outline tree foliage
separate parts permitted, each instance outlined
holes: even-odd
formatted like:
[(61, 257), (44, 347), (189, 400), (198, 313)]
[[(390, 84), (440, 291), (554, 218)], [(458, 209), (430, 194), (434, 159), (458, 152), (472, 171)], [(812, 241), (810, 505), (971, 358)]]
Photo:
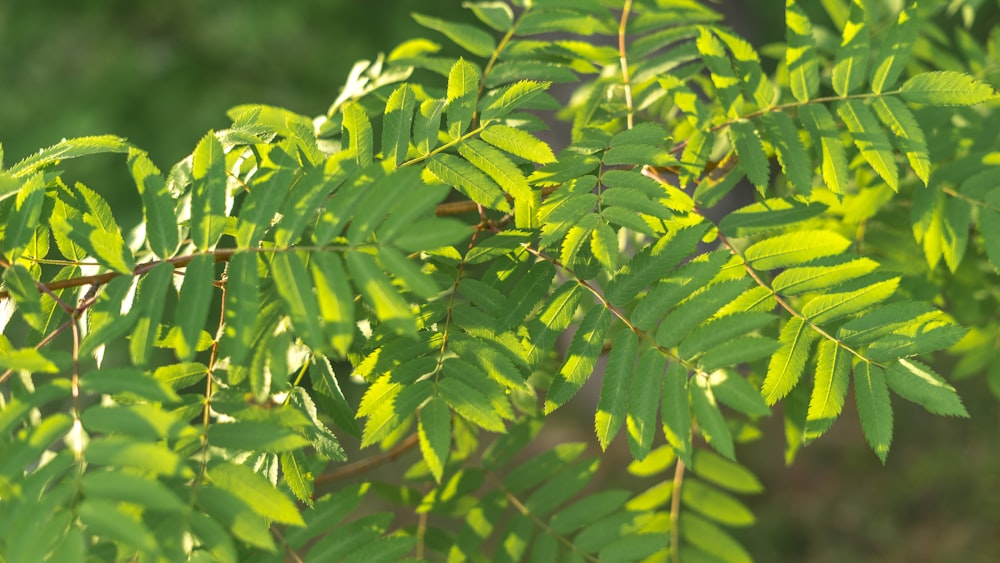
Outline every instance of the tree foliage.
[[(292, 553), (306, 561), (486, 560), (593, 561), (747, 561), (752, 557), (725, 529), (753, 524), (755, 516), (737, 496), (761, 492), (759, 480), (736, 460), (737, 445), (754, 439), (758, 420), (780, 411), (785, 420), (788, 459), (827, 430), (854, 400), (865, 439), (884, 463), (893, 437), (893, 394), (943, 416), (968, 416), (945, 377), (941, 350), (959, 353), (958, 376), (993, 370), (998, 324), (977, 310), (969, 286), (994, 284), (1000, 258), (996, 93), (981, 75), (999, 62), (996, 33), (987, 52), (966, 41), (966, 62), (936, 56), (938, 8), (910, 5), (897, 15), (868, 2), (824, 2), (841, 29), (827, 42), (803, 5), (788, 0), (786, 45), (772, 73), (756, 49), (726, 27), (717, 13), (693, 2), (535, 0), (531, 2), (467, 2), (481, 27), (417, 15), (436, 40), (414, 39), (373, 61), (359, 61), (327, 113), (313, 119), (276, 106), (233, 107), (230, 128), (205, 134), (188, 157), (162, 172), (146, 152), (113, 135), (66, 140), (0, 170), (3, 265), (0, 438), (1, 560), (283, 561)], [(606, 355), (594, 420), (595, 445), (624, 439), (634, 460), (627, 472), (655, 483), (643, 491), (591, 486), (605, 456), (591, 454), (586, 443), (544, 444), (552, 413), (574, 399)], [(95, 178), (90, 187), (62, 173), (61, 162), (100, 153), (121, 153), (141, 198), (144, 222), (124, 230)], [(348, 478), (415, 448), (421, 458), (393, 481)], [(553, 110), (571, 122), (571, 142), (558, 151), (542, 140), (540, 112)], [(384, 452), (350, 462), (340, 442), (349, 434)], [(366, 497), (377, 496), (399, 507), (393, 512), (358, 511)], [(732, 210), (727, 195), (754, 190), (755, 202)], [(573, 84), (568, 104), (552, 95), (556, 83)], [(437, 54), (445, 39), (465, 52), (457, 58)], [(342, 390), (350, 382), (364, 382), (360, 401)]]

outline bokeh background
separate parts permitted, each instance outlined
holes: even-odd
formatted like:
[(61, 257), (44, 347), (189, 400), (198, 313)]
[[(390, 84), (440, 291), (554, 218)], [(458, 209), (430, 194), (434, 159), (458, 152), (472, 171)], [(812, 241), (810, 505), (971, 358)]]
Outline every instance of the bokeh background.
[[(188, 154), (207, 129), (227, 127), (226, 109), (242, 103), (264, 103), (286, 107), (309, 116), (325, 112), (356, 59), (371, 59), (406, 39), (426, 33), (409, 18), (413, 10), (453, 20), (472, 21), (456, 0), (341, 0), (278, 2), (271, 0), (0, 0), (0, 138), (8, 165), (45, 146), (73, 136), (114, 133), (149, 151), (162, 170)], [(897, 399), (896, 438), (885, 468), (866, 446), (851, 406), (825, 438), (801, 451), (793, 467), (784, 467), (781, 416), (764, 421), (762, 442), (741, 449), (742, 460), (760, 475), (768, 491), (748, 501), (758, 516), (758, 525), (736, 533), (760, 562), (1000, 562), (1000, 405), (981, 377), (957, 383), (972, 415), (971, 421), (937, 418)], [(120, 156), (80, 160), (78, 176), (111, 199), (119, 221), (130, 226), (140, 218), (133, 186)], [(759, 45), (782, 40), (782, 0), (738, 1), (723, 2), (730, 25)], [(571, 405), (580, 411), (566, 417), (568, 436), (592, 442), (593, 401), (582, 396)]]

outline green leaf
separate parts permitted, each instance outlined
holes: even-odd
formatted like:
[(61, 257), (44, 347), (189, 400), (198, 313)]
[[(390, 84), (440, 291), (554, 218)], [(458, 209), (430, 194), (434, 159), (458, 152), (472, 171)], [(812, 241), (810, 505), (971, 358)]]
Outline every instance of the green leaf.
[(360, 103), (351, 101), (342, 106), (344, 135), (348, 138), (348, 148), (359, 168), (365, 168), (371, 165), (373, 161), (373, 147), (374, 143), (371, 123), (364, 109)]
[(829, 429), (840, 414), (844, 404), (850, 377), (851, 359), (847, 350), (833, 340), (823, 340), (818, 344), (816, 374), (808, 410), (804, 434), (804, 441), (809, 442), (819, 437)]
[(745, 291), (752, 280), (743, 277), (710, 284), (700, 290), (675, 308), (660, 325), (655, 335), (655, 340), (659, 345), (670, 348), (675, 346), (680, 342), (697, 326), (708, 320), (725, 305)]
[(804, 195), (809, 195), (812, 189), (812, 175), (809, 156), (792, 120), (786, 112), (775, 111), (761, 116), (769, 131), (772, 144), (783, 172), (786, 176), (788, 183), (798, 192)]
[(468, 139), (458, 146), (459, 153), (472, 164), (491, 178), (505, 191), (513, 197), (516, 227), (520, 229), (538, 228), (537, 216), (540, 205), (540, 192), (531, 189), (522, 171), (501, 151), (477, 139)]
[(872, 306), (885, 300), (894, 294), (899, 284), (899, 278), (895, 277), (875, 282), (856, 290), (825, 294), (812, 299), (802, 307), (801, 313), (814, 323), (824, 323), (868, 309)]
[(449, 134), (453, 137), (457, 138), (463, 134), (471, 124), (476, 109), (477, 95), (480, 79), (480, 72), (477, 66), (460, 58), (450, 70), (448, 79), (446, 112)]
[(870, 109), (861, 100), (849, 99), (840, 102), (837, 106), (837, 111), (847, 127), (855, 144), (865, 160), (894, 191), (898, 191), (898, 170), (889, 140)]
[(247, 467), (223, 461), (210, 463), (208, 474), (209, 480), (218, 487), (233, 494), (255, 510), (257, 514), (277, 522), (297, 526), (305, 526), (299, 511), (292, 501), (263, 477)]
[(224, 151), (214, 132), (209, 131), (199, 142), (193, 154), (192, 167), (191, 216), (191, 238), (199, 250), (211, 250), (225, 229), (226, 219), (226, 168)]
[(720, 347), (734, 338), (754, 331), (772, 322), (776, 318), (769, 313), (740, 311), (736, 313), (718, 317), (710, 320), (691, 332), (681, 343), (678, 349), (678, 354), (685, 359), (709, 352)]
[[(567, 281), (557, 288), (543, 305), (535, 318), (528, 322), (530, 337), (525, 347), (529, 365), (534, 366), (549, 353), (557, 338), (570, 324), (582, 297), (582, 291), (579, 283)], [(584, 346), (582, 333), (580, 346)]]
[(921, 128), (910, 110), (900, 101), (893, 97), (881, 97), (875, 99), (872, 104), (880, 120), (892, 130), (895, 141), (899, 149), (906, 157), (917, 176), (927, 185), (929, 180), (931, 166), (928, 148)]
[(475, 202), (488, 208), (506, 212), (511, 210), (502, 190), (494, 181), (465, 160), (453, 155), (441, 153), (435, 155), (428, 160), (427, 169), (442, 182), (454, 187)]
[(279, 458), (283, 481), (298, 500), (311, 507), (313, 504), (312, 498), (314, 489), (312, 476), (303, 466), (305, 461), (303, 454), (297, 450), (296, 451), (280, 453)]
[(180, 337), (176, 343), (177, 356), (182, 361), (189, 361), (193, 359), (197, 351), (199, 338), (207, 320), (214, 292), (214, 280), (215, 258), (209, 254), (198, 254), (193, 256), (185, 269), (175, 316), (180, 332)]
[(273, 255), (271, 262), (271, 273), (274, 277), (275, 287), (284, 304), (294, 328), (305, 344), (311, 348), (319, 350), (324, 348), (325, 341), (323, 329), (320, 322), (318, 301), (314, 286), (301, 256), (295, 252), (278, 252)]
[(3, 273), (3, 281), (10, 295), (13, 299), (22, 317), (32, 328), (41, 331), (46, 323), (42, 308), (41, 294), (36, 281), (26, 267), (14, 262)]
[(602, 383), (600, 396), (595, 417), (595, 431), (602, 449), (605, 450), (617, 434), (625, 418), (629, 394), (629, 382), (634, 370), (638, 341), (636, 333), (630, 330), (623, 330), (615, 339), (612, 344), (607, 366)]
[(311, 256), (310, 269), (319, 307), (318, 311), (322, 321), (322, 328), (326, 336), (326, 340), (332, 349), (342, 356), (346, 356), (354, 338), (354, 295), (351, 290), (343, 263), (339, 256), (331, 253), (319, 252)]
[(647, 246), (637, 253), (630, 262), (621, 268), (607, 288), (606, 295), (609, 301), (616, 306), (621, 306), (632, 300), (641, 291), (658, 280), (665, 278), (681, 261), (692, 253), (710, 226), (706, 223), (700, 223), (692, 226), (670, 231), (653, 245)]
[[(709, 555), (713, 556), (711, 561), (723, 561), (727, 563), (750, 563), (754, 560), (741, 544), (716, 525), (690, 512), (683, 512), (680, 517), (680, 534), (683, 539)], [(682, 560), (687, 561), (687, 556)]]
[(497, 327), (501, 330), (507, 330), (516, 326), (523, 321), (545, 296), (551, 286), (556, 273), (555, 267), (549, 262), (539, 262), (532, 265), (525, 274), (513, 285), (510, 293), (500, 310), (501, 314), (497, 320)]
[(144, 371), (132, 368), (119, 368), (115, 369), (102, 369), (84, 374), (81, 378), (80, 389), (88, 393), (109, 394), (127, 393), (155, 402), (177, 402), (181, 399), (168, 384)]
[(475, 389), (455, 378), (444, 378), (437, 384), (439, 395), (454, 411), (467, 420), (489, 431), (496, 432), (503, 432), (506, 427), (503, 421), (489, 401), (479, 390)]
[[(62, 218), (53, 218), (53, 231), (67, 234), (71, 240), (83, 248), (104, 266), (123, 274), (131, 275), (135, 264), (133, 255), (125, 244), (120, 229), (115, 221), (108, 204), (100, 195), (78, 182), (75, 186), (76, 193), (80, 196), (75, 203), (78, 208), (85, 210), (83, 214), (74, 213)], [(59, 240), (57, 235), (57, 245)]]
[(133, 329), (129, 346), (130, 354), (133, 364), (140, 366), (146, 365), (149, 361), (153, 346), (158, 335), (159, 325), (164, 311), (168, 289), (173, 279), (174, 271), (173, 265), (167, 262), (160, 262), (150, 269), (140, 283), (133, 309), (139, 311), (139, 316)]
[(204, 379), (208, 372), (207, 366), (203, 364), (195, 362), (185, 362), (187, 363), (172, 364), (159, 367), (154, 371), (154, 377), (163, 382), (175, 390), (181, 389), (197, 383)]
[(451, 413), (444, 401), (436, 398), (432, 398), (420, 408), (418, 432), (420, 449), (423, 457), (436, 481), (441, 483), (444, 466), (447, 462), (451, 446)]
[(441, 33), (459, 46), (473, 54), (482, 57), (489, 57), (496, 48), (496, 43), (490, 34), (476, 27), (466, 24), (451, 22), (432, 17), (419, 14), (411, 14), (418, 24)]
[(256, 254), (251, 252), (238, 252), (233, 255), (228, 263), (226, 271), (226, 284), (224, 320), (225, 324), (223, 333), (224, 351), (229, 356), (232, 363), (239, 365), (244, 361), (251, 350), (255, 334), (254, 327), (260, 307), (258, 268), (258, 259)]
[(7, 218), (3, 235), (4, 254), (8, 262), (12, 262), (21, 256), (22, 252), (29, 243), (38, 225), (45, 197), (45, 182), (42, 174), (36, 174), (22, 184), (18, 190), (13, 210)]
[(122, 436), (109, 436), (111, 437), (93, 438), (89, 443), (83, 453), (88, 464), (110, 466), (118, 472), (121, 468), (134, 468), (155, 475), (190, 477), (190, 469), (184, 464), (184, 460), (177, 454), (163, 445), (149, 442), (141, 442), (131, 438)]
[(315, 357), (309, 369), (310, 378), (315, 392), (316, 399), (324, 408), (325, 413), (329, 416), (338, 427), (356, 436), (362, 434), (355, 420), (354, 411), (348, 403), (342, 391), (337, 377), (330, 362), (324, 356)]
[(235, 238), (238, 248), (245, 249), (257, 247), (265, 234), (271, 227), (274, 219), (286, 197), (296, 184), (302, 179), (302, 175), (295, 172), (300, 168), (295, 155), (297, 151), (292, 140), (288, 139), (270, 147), (267, 157), (273, 167), (265, 167), (263, 172), (250, 187), (250, 192), (244, 199), (240, 207)]
[(854, 381), (855, 397), (862, 428), (868, 442), (884, 465), (892, 439), (893, 419), (892, 407), (886, 381), (885, 371), (880, 367), (866, 361), (861, 361), (854, 366)]
[(837, 94), (842, 97), (853, 93), (864, 84), (868, 71), (870, 44), (869, 31), (865, 21), (867, 11), (862, 0), (853, 0), (849, 18), (844, 27), (841, 44), (838, 49), (832, 73), (832, 79), (833, 87)]
[(694, 451), (693, 463), (689, 465), (699, 477), (720, 487), (737, 493), (752, 494), (761, 492), (764, 488), (756, 476), (749, 470), (736, 462), (722, 457), (707, 449), (699, 449)]
[(386, 104), (382, 133), (382, 157), (398, 166), (406, 159), (409, 148), (413, 120), (416, 107), (416, 97), (413, 88), (406, 83), (396, 89), (390, 96)]
[(481, 119), (483, 122), (504, 117), (514, 110), (523, 105), (547, 90), (551, 83), (527, 80), (523, 80), (504, 86), (494, 94), (491, 93), (491, 99), (482, 111)]
[(590, 245), (592, 256), (603, 266), (611, 271), (617, 268), (619, 260), (619, 242), (617, 234), (611, 226), (603, 222), (599, 222), (591, 233)]
[(770, 165), (766, 154), (752, 122), (742, 119), (731, 124), (729, 129), (731, 141), (738, 157), (740, 166), (752, 184), (763, 194), (769, 185)]
[(602, 350), (605, 336), (610, 326), (613, 314), (604, 306), (595, 306), (584, 317), (576, 331), (567, 351), (565, 359), (550, 387), (546, 396), (544, 408), (545, 414), (549, 414), (570, 400), (579, 390), (592, 374), (596, 361)]
[(950, 385), (930, 367), (915, 360), (905, 359), (900, 359), (888, 366), (886, 373), (886, 380), (890, 389), (898, 395), (910, 401), (920, 405), (933, 414), (968, 418), (969, 414), (962, 403), (954, 388)]
[(160, 259), (168, 259), (174, 254), (179, 243), (178, 222), (174, 212), (174, 202), (162, 174), (145, 153), (134, 148), (129, 150), (128, 163), (130, 171), (142, 199), (146, 228), (150, 248)]
[(761, 391), (767, 404), (772, 406), (788, 394), (798, 382), (806, 366), (812, 344), (819, 336), (801, 317), (792, 317), (782, 329), (779, 337), (782, 347), (771, 357)]
[(427, 155), (437, 146), (442, 114), (447, 102), (442, 99), (423, 100), (419, 108), (419, 112), (416, 116), (413, 128), (413, 141), (417, 148), (418, 154)]
[(816, 96), (819, 88), (819, 63), (815, 50), (815, 43), (813, 36), (812, 26), (805, 12), (799, 4), (792, 0), (787, 0), (785, 12), (786, 30), (786, 41), (785, 62), (788, 69), (790, 87), (794, 97), (800, 102), (804, 102)]
[[(200, 533), (217, 535), (221, 532), (225, 537), (240, 540), (249, 546), (255, 547), (268, 552), (276, 552), (277, 548), (269, 531), (270, 523), (265, 516), (258, 514), (250, 504), (234, 492), (217, 487), (203, 486), (199, 488), (197, 500), (199, 510), (192, 511), (192, 515), (204, 515), (206, 519), (192, 518), (192, 528), (196, 523)], [(222, 528), (223, 525), (227, 529), (220, 531), (213, 528)]]
[(462, 3), (463, 7), (471, 10), (479, 20), (488, 25), (495, 30), (503, 32), (507, 31), (512, 25), (514, 16), (510, 6), (504, 2), (498, 1), (467, 1)]
[(624, 490), (605, 490), (586, 496), (554, 514), (549, 520), (550, 526), (555, 533), (566, 535), (616, 512), (628, 499), (631, 493)]
[(916, 5), (915, 3), (900, 11), (896, 23), (889, 28), (881, 42), (878, 60), (873, 69), (871, 80), (872, 91), (877, 94), (882, 93), (885, 88), (893, 86), (903, 71), (910, 57), (917, 31), (918, 20), (915, 16)]
[(718, 370), (708, 376), (708, 384), (719, 401), (736, 410), (751, 416), (766, 416), (772, 412), (761, 396), (760, 392), (743, 376), (729, 370)]
[(751, 526), (755, 521), (754, 515), (745, 505), (729, 494), (718, 490), (696, 479), (685, 479), (681, 492), (682, 504), (715, 521), (728, 526)]
[(417, 327), (413, 316), (407, 303), (393, 286), (370, 255), (359, 252), (348, 252), (346, 256), (346, 264), (354, 285), (374, 311), (377, 318), (393, 330), (401, 333), (412, 334), (416, 332)]
[(937, 71), (918, 74), (905, 82), (900, 89), (900, 93), (907, 102), (933, 105), (952, 106), (965, 106), (974, 105), (996, 98), (996, 93), (992, 87), (985, 83), (977, 81), (967, 74), (953, 71)]
[(805, 204), (796, 199), (788, 198), (770, 198), (741, 208), (725, 216), (719, 223), (719, 228), (729, 236), (745, 236), (753, 233), (776, 230), (782, 227), (804, 221), (822, 214), (828, 208), (820, 203)]
[(50, 147), (41, 150), (10, 167), (6, 172), (16, 178), (24, 177), (48, 165), (62, 160), (95, 154), (108, 153), (127, 153), (131, 147), (125, 139), (112, 135), (81, 137), (62, 141)]
[(238, 421), (230, 423), (217, 423), (210, 426), (207, 432), (208, 442), (217, 447), (242, 451), (256, 451), (279, 452), (291, 451), (309, 445), (308, 441), (293, 430), (268, 422), (246, 421)]
[(642, 460), (649, 454), (655, 434), (657, 409), (661, 398), (661, 384), (667, 364), (665, 357), (656, 348), (649, 348), (641, 357), (630, 382), (628, 410), (626, 422), (629, 449), (634, 459)]
[(391, 242), (397, 247), (407, 252), (431, 251), (459, 244), (469, 237), (472, 231), (469, 226), (459, 220), (446, 218), (425, 218), (414, 222), (406, 229), (394, 236)]
[(133, 503), (154, 510), (161, 511), (180, 512), (186, 509), (187, 503), (181, 500), (174, 492), (158, 481), (119, 471), (88, 471), (83, 477), (81, 481), (82, 492), (88, 500), (99, 499), (103, 501), (126, 502)]
[[(726, 115), (730, 118), (736, 118), (742, 115), (744, 111), (744, 101), (740, 90), (742, 83), (741, 78), (737, 75), (722, 43), (708, 28), (699, 28), (700, 35), (696, 41), (697, 48), (711, 74), (711, 78), (719, 100)], [(741, 120), (735, 123), (744, 123), (746, 128), (750, 126), (748, 122)], [(752, 135), (752, 128), (747, 132)]]
[(480, 133), (480, 139), (496, 147), (512, 154), (539, 164), (555, 163), (556, 159), (551, 149), (546, 143), (540, 140), (529, 132), (502, 124), (491, 124)]
[(817, 291), (827, 290), (875, 271), (879, 265), (874, 261), (868, 258), (858, 258), (830, 265), (796, 267), (784, 270), (773, 279), (771, 285), (775, 292), (785, 295), (795, 295)]
[(81, 522), (86, 528), (89, 534), (119, 541), (128, 546), (132, 546), (145, 553), (154, 555), (159, 553), (156, 538), (144, 524), (136, 520), (133, 515), (125, 513), (119, 509), (119, 504), (98, 499), (86, 499), (78, 505), (77, 511)]
[(665, 436), (677, 455), (688, 464), (692, 461), (691, 428), (691, 405), (689, 401), (688, 380), (687, 372), (681, 364), (670, 364), (664, 376), (662, 391), (661, 417)]
[(756, 243), (745, 250), (744, 257), (749, 264), (756, 270), (771, 270), (796, 266), (812, 260), (841, 253), (851, 245), (851, 241), (836, 233), (828, 231), (805, 230), (776, 236)]
[(836, 194), (841, 194), (845, 193), (847, 185), (850, 180), (847, 157), (841, 137), (833, 118), (826, 106), (821, 104), (811, 104), (800, 107), (798, 112), (799, 119), (806, 128), (814, 145), (818, 144), (818, 150), (821, 161), (821, 171), (823, 179), (827, 187)]
[(392, 514), (383, 512), (365, 516), (353, 522), (337, 527), (344, 533), (332, 534), (327, 534), (310, 548), (306, 561), (346, 561), (349, 556), (376, 542), (386, 531), (393, 518)]
[(598, 458), (589, 458), (580, 460), (566, 467), (551, 479), (530, 494), (524, 503), (529, 512), (535, 514), (544, 514), (551, 511), (567, 500), (573, 497), (588, 484), (596, 472), (599, 462)]
[[(705, 439), (717, 452), (730, 459), (735, 459), (735, 455), (732, 436), (730, 431), (720, 410), (713, 392), (707, 380), (696, 375), (693, 379), (694, 385), (688, 385), (692, 410), (697, 419), (699, 431)], [(682, 457), (681, 452), (677, 454)]]

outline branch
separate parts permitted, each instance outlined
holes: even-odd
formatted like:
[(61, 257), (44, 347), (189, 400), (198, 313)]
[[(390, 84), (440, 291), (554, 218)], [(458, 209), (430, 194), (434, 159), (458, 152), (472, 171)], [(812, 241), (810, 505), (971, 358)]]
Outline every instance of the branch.
[(314, 484), (323, 484), (349, 478), (366, 472), (380, 466), (394, 461), (403, 454), (412, 449), (418, 444), (418, 434), (412, 434), (391, 449), (380, 454), (354, 462), (318, 476), (314, 479)]
[(626, 121), (627, 125), (627, 129), (632, 129), (634, 121), (634, 111), (631, 88), (630, 78), (626, 53), (626, 28), (630, 13), (632, 4), (632, 0), (625, 0), (618, 31), (618, 43), (625, 101), (627, 113)]

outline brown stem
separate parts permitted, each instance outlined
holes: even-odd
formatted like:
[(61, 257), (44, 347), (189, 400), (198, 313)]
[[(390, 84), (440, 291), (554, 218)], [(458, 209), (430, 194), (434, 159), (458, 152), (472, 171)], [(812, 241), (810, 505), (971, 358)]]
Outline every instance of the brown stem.
[(627, 115), (626, 117), (627, 129), (632, 129), (634, 122), (634, 111), (629, 71), (626, 52), (626, 28), (630, 13), (632, 4), (632, 0), (625, 0), (618, 31), (618, 43), (620, 58), (620, 62)]
[(681, 494), (685, 470), (685, 463), (678, 457), (675, 469), (671, 502), (670, 522), (671, 526), (670, 555), (672, 563), (680, 563), (680, 536), (679, 521), (681, 501)]
[(418, 434), (414, 433), (386, 452), (345, 465), (316, 477), (314, 484), (322, 484), (345, 479), (364, 473), (377, 467), (394, 461), (403, 454), (412, 449), (418, 444)]

